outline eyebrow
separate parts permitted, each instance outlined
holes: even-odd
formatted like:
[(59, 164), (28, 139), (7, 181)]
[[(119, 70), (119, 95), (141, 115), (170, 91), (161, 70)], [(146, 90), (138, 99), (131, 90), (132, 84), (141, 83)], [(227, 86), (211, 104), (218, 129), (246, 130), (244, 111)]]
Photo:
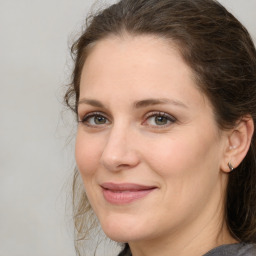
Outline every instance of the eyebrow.
[(140, 108), (154, 105), (165, 104), (170, 104), (186, 108), (188, 108), (189, 107), (182, 102), (175, 100), (164, 98), (157, 99), (151, 98), (149, 99), (142, 100), (140, 101), (136, 101), (134, 104), (135, 108)]
[[(175, 100), (164, 98), (155, 99), (153, 98), (148, 98), (150, 99), (141, 100), (134, 102), (134, 108), (141, 108), (150, 106), (154, 105), (167, 104), (171, 104), (177, 106), (183, 107), (184, 108), (188, 108), (188, 106), (183, 103), (183, 102)], [(88, 99), (84, 98), (80, 100), (79, 99), (78, 105), (83, 104), (91, 105), (92, 106), (102, 108), (106, 108), (100, 101), (92, 99)]]
[(83, 104), (91, 105), (92, 106), (96, 107), (105, 108), (105, 107), (100, 101), (92, 99), (88, 99), (82, 98), (84, 99), (79, 100), (78, 105)]

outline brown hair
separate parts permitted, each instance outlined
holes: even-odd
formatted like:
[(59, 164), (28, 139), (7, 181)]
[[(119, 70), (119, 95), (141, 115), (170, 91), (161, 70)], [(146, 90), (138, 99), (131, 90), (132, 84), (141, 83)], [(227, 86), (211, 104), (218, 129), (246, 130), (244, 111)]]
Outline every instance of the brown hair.
[[(81, 36), (73, 45), (72, 52), (75, 62), (72, 81), (65, 97), (67, 105), (77, 113), (77, 104), (79, 97), (79, 86), (81, 73), (90, 45), (111, 35), (119, 36), (125, 32), (135, 36), (144, 34), (155, 35), (172, 41), (177, 45), (181, 55), (194, 73), (198, 86), (207, 95), (213, 106), (217, 123), (221, 130), (233, 127), (238, 120), (245, 116), (252, 116), (255, 125), (256, 117), (256, 50), (249, 34), (242, 24), (220, 4), (213, 0), (122, 0), (88, 19), (87, 27)], [(234, 237), (244, 242), (256, 242), (256, 161), (255, 152), (256, 138), (254, 133), (249, 151), (240, 165), (230, 174), (226, 202), (226, 220), (230, 231)], [(78, 174), (76, 170), (74, 178), (74, 217), (78, 238), (82, 239), (88, 229), (87, 217), (91, 209), (85, 193), (78, 184)]]

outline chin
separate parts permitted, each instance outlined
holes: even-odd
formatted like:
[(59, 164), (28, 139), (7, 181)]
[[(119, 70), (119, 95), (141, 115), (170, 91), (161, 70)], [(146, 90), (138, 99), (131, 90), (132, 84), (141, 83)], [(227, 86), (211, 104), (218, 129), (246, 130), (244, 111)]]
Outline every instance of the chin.
[(147, 230), (145, 227), (149, 226), (144, 223), (143, 225), (143, 221), (140, 221), (133, 216), (129, 216), (129, 218), (122, 218), (117, 216), (115, 217), (106, 219), (103, 221), (101, 221), (101, 226), (105, 234), (112, 240), (118, 242), (126, 242), (137, 241), (149, 238), (146, 234), (150, 234), (150, 230)]
[(130, 232), (130, 229), (118, 221), (118, 222), (112, 225), (109, 223), (106, 225), (103, 224), (102, 227), (103, 230), (107, 237), (108, 237), (112, 240), (118, 242), (126, 242), (134, 239), (137, 236), (133, 233), (135, 232)]
[(104, 231), (107, 237), (116, 242), (123, 243), (125, 243), (133, 241), (138, 241), (144, 239), (138, 234), (134, 234), (129, 231), (129, 229), (128, 229), (122, 233), (121, 234), (119, 229), (117, 232), (109, 231)]

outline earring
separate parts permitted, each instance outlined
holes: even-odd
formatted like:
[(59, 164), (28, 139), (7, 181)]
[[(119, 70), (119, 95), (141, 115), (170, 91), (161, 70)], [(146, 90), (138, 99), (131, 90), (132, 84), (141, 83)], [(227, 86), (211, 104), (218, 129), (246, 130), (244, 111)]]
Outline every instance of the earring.
[(233, 172), (234, 168), (230, 162), (228, 162), (228, 166), (231, 172), (232, 170)]

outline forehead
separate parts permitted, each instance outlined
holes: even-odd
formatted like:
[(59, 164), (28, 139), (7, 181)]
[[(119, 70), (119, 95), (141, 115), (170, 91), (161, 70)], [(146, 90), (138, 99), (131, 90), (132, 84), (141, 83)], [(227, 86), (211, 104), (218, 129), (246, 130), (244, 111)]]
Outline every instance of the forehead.
[(135, 36), (125, 35), (121, 37), (113, 36), (99, 41), (92, 46), (91, 46), (84, 65), (81, 79), (83, 83), (84, 79), (92, 81), (103, 79), (105, 84), (110, 78), (113, 83), (113, 79), (121, 79), (122, 76), (124, 80), (134, 80), (140, 77), (154, 79), (159, 79), (160, 74), (165, 77), (167, 73), (171, 74), (178, 70), (181, 77), (186, 77), (193, 80), (193, 73), (183, 60), (175, 44), (159, 37), (147, 35)]
[(112, 91), (128, 89), (134, 91), (135, 95), (140, 93), (140, 91), (145, 90), (151, 95), (163, 90), (169, 89), (169, 93), (174, 92), (181, 94), (189, 87), (193, 87), (191, 93), (196, 90), (199, 94), (198, 86), (196, 85), (193, 73), (189, 66), (185, 63), (175, 44), (165, 39), (159, 37), (148, 35), (135, 36), (125, 35), (121, 37), (112, 36), (97, 42), (91, 47), (82, 71), (80, 94), (86, 93), (100, 94), (105, 90), (111, 89)]
[(92, 54), (94, 59), (97, 58), (97, 61), (104, 57), (104, 61), (109, 60), (110, 61), (116, 57), (117, 57), (121, 60), (122, 57), (126, 59), (127, 63), (134, 60), (134, 57), (136, 57), (138, 62), (139, 57), (144, 59), (142, 60), (153, 61), (155, 57), (158, 61), (163, 55), (173, 57), (175, 54), (175, 58), (182, 60), (182, 56), (179, 52), (178, 47), (173, 41), (165, 39), (164, 38), (152, 35), (137, 35), (135, 36), (127, 34), (124, 34), (119, 36), (111, 35), (90, 45), (87, 52), (87, 57), (85, 63), (90, 62), (92, 58)]

